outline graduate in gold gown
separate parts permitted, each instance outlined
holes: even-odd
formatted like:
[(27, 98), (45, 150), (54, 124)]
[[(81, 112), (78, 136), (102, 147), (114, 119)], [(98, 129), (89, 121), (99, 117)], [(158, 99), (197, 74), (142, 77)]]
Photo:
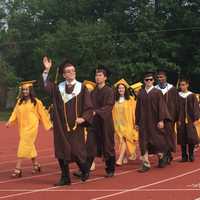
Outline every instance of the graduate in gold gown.
[(116, 136), (117, 139), (119, 143), (119, 157), (117, 161), (116, 160), (116, 165), (121, 166), (123, 163), (127, 163), (127, 159), (126, 154), (130, 155), (129, 159), (131, 160), (135, 160), (136, 158), (136, 143), (138, 139), (138, 134), (134, 127), (135, 127), (135, 117), (134, 117), (136, 102), (133, 97), (131, 97), (128, 91), (129, 86), (127, 82), (123, 79), (122, 79), (115, 84), (116, 96), (116, 101), (113, 110), (113, 117)]
[(50, 130), (52, 126), (48, 113), (45, 109), (41, 101), (34, 96), (32, 89), (34, 81), (27, 81), (20, 84), (20, 90), (21, 90), (19, 98), (13, 111), (6, 125), (8, 127), (15, 123), (19, 124), (18, 125), (19, 131), (19, 142), (17, 154), (18, 159), (17, 162), (16, 167), (12, 174), (12, 177), (22, 177), (22, 168), (21, 170), (22, 161), (25, 157), (32, 160), (33, 168), (32, 173), (40, 172), (41, 168), (37, 160), (37, 153), (35, 145), (38, 133), (38, 126), (41, 121), (46, 130)]

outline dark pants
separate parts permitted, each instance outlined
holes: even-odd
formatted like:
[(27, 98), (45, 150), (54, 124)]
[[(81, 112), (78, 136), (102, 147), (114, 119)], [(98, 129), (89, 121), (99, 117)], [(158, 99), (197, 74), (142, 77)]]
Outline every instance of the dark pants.
[[(58, 159), (59, 164), (61, 172), (61, 178), (65, 179), (70, 180), (69, 164), (67, 161), (60, 159)], [(82, 173), (83, 174), (89, 173), (88, 172), (89, 170), (87, 162), (83, 163), (82, 163), (78, 160), (75, 161), (79, 168)]]
[(70, 164), (66, 161), (61, 159), (58, 159), (59, 167), (60, 165), (61, 175), (61, 179), (70, 180), (69, 165)]
[(182, 156), (183, 159), (188, 159), (188, 155), (189, 153), (189, 157), (193, 157), (194, 151), (194, 149), (195, 145), (193, 144), (183, 144), (182, 146), (181, 144)]

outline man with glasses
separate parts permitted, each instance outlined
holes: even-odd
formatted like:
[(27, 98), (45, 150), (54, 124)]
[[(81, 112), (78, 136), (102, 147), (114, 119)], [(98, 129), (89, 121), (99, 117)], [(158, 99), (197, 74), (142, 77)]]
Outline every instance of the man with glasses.
[(92, 105), (89, 92), (83, 84), (76, 80), (76, 75), (75, 66), (69, 62), (65, 61), (60, 65), (59, 70), (65, 80), (57, 85), (50, 81), (49, 82), (48, 75), (50, 70), (52, 66), (52, 61), (47, 57), (43, 57), (43, 63), (44, 67), (43, 76), (44, 89), (48, 92), (52, 99), (53, 103), (53, 123), (54, 137), (55, 155), (58, 160), (61, 171), (61, 177), (59, 182), (54, 185), (58, 186), (69, 185), (71, 182), (69, 172), (69, 162), (76, 162), (80, 169), (81, 173), (81, 180), (86, 181), (89, 177), (89, 170), (87, 166), (87, 157), (85, 141), (84, 134), (84, 127), (87, 123), (91, 123), (93, 115), (92, 110)]
[(168, 118), (167, 109), (162, 93), (154, 87), (154, 75), (151, 71), (144, 74), (144, 88), (139, 92), (136, 107), (136, 128), (139, 132), (139, 142), (141, 154), (142, 164), (141, 168), (137, 171), (142, 172), (147, 172), (151, 168), (150, 163), (148, 157), (149, 154), (157, 154), (159, 161), (159, 167), (165, 167), (167, 162), (166, 153), (168, 149), (168, 145), (166, 141), (166, 136), (164, 122)]
[(161, 91), (164, 97), (170, 117), (171, 120), (166, 121), (166, 126), (167, 136), (167, 141), (169, 145), (170, 148), (167, 154), (168, 158), (168, 164), (170, 164), (173, 158), (171, 152), (176, 152), (176, 142), (175, 125), (176, 121), (177, 123), (179, 110), (178, 107), (178, 92), (176, 88), (171, 84), (170, 85), (167, 81), (167, 75), (165, 70), (158, 70), (157, 75), (157, 79), (158, 83), (155, 87)]

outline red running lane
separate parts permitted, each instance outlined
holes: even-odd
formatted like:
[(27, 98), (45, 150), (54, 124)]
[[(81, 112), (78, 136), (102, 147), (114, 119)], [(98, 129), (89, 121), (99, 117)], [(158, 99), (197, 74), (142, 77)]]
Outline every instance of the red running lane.
[[(113, 178), (107, 179), (103, 178), (104, 172), (103, 166), (98, 167), (96, 171), (92, 175), (90, 180), (85, 183), (81, 183), (78, 179), (72, 178), (73, 185), (64, 187), (52, 187), (52, 185), (58, 178), (57, 164), (44, 167), (44, 174), (31, 178), (30, 174), (25, 177), (25, 180), (7, 182), (0, 184), (0, 199), (12, 199), (19, 200), (36, 199), (51, 200), (56, 199), (63, 200), (67, 198), (75, 200), (80, 198), (84, 200), (89, 199), (97, 200), (100, 199), (124, 199), (122, 200), (131, 199), (149, 200), (151, 199), (156, 200), (160, 199), (165, 200), (191, 200), (200, 197), (200, 179), (199, 152), (197, 152), (197, 160), (193, 163), (179, 163), (174, 161), (172, 165), (164, 169), (160, 169), (156, 168), (156, 159), (152, 158), (153, 168), (147, 173), (141, 174), (136, 171), (139, 166), (139, 161), (134, 161), (127, 165), (117, 168), (117, 175)], [(39, 136), (37, 144), (38, 146), (38, 150), (51, 147), (52, 143), (52, 134), (41, 133)], [(9, 139), (6, 147), (2, 147), (0, 151), (8, 149), (13, 146), (13, 142), (9, 142), (10, 139), (16, 143), (17, 136), (13, 134), (9, 138)], [(44, 163), (53, 161), (52, 159), (47, 157)], [(4, 138), (4, 142), (8, 139)], [(5, 134), (4, 137), (9, 134)], [(42, 129), (39, 130), (43, 132)], [(0, 135), (1, 140), (2, 135)]]

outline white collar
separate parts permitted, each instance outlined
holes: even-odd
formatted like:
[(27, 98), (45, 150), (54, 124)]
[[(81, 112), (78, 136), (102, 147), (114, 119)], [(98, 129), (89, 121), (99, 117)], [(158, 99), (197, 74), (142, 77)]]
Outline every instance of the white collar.
[(65, 82), (68, 86), (70, 84), (71, 85), (75, 85), (77, 81), (75, 78), (72, 82), (70, 82), (66, 80)]
[(121, 103), (125, 101), (125, 97), (119, 97), (119, 101), (117, 102)]
[(155, 86), (151, 86), (151, 87), (147, 89), (145, 87), (145, 91), (147, 92), (147, 95), (154, 87)]
[(161, 86), (157, 85), (156, 84), (155, 88), (160, 90), (163, 94), (164, 95), (174, 86), (172, 85), (168, 83), (167, 82), (167, 86), (163, 89), (159, 87)]
[(179, 94), (182, 98), (186, 98), (191, 94), (193, 93), (190, 91), (187, 92), (179, 92)]
[[(81, 92), (82, 84), (82, 83), (75, 80), (73, 81), (75, 85), (71, 94), (66, 93), (66, 88), (65, 90), (66, 82), (66, 81), (61, 82), (58, 86), (61, 96), (64, 102), (65, 103), (66, 103), (70, 100), (76, 96)], [(72, 82), (69, 84), (73, 84)]]

